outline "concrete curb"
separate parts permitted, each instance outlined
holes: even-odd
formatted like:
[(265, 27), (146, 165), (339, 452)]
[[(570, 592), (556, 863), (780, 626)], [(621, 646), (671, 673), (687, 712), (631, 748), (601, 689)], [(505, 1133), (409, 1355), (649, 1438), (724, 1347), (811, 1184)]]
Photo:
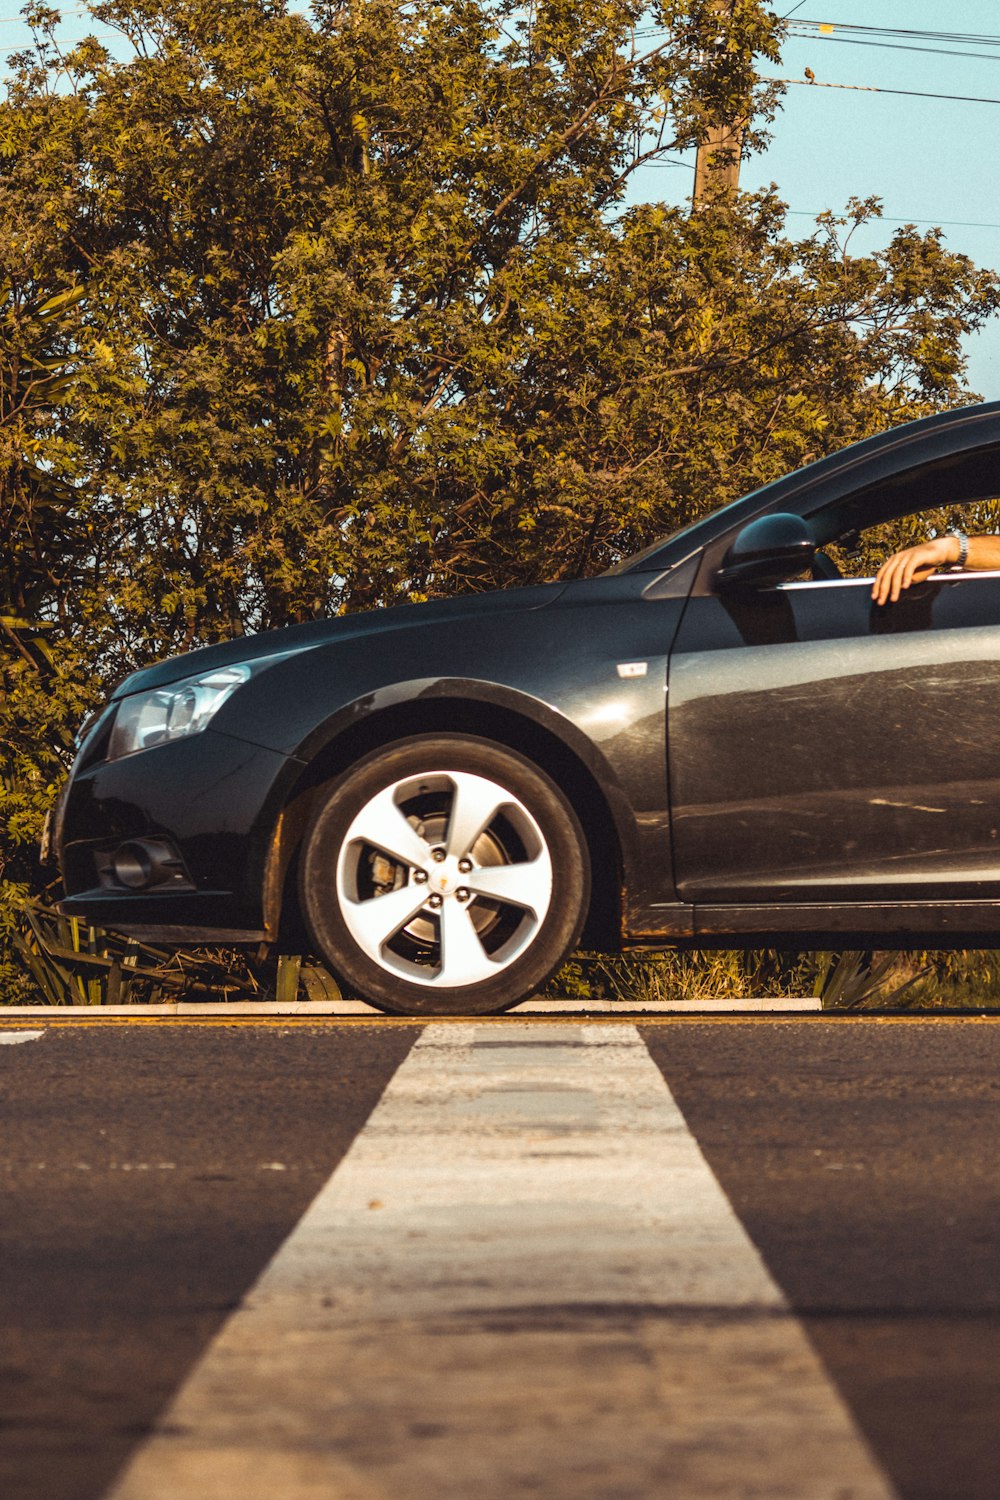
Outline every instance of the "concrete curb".
[[(385, 1014), (359, 1001), (340, 1000), (316, 1002), (244, 1002), (222, 1003), (177, 1002), (154, 1005), (115, 1006), (0, 1006), (0, 1026), (4, 1018), (33, 1017), (98, 1019), (114, 1017), (223, 1017), (281, 1016), (298, 1017), (381, 1016)], [(719, 1014), (814, 1013), (822, 1009), (818, 998), (764, 998), (710, 1000), (697, 1002), (670, 1000), (631, 1004), (627, 1001), (548, 999), (529, 1000), (502, 1014), (508, 1015), (579, 1015), (619, 1013), (623, 1016), (666, 1013)]]

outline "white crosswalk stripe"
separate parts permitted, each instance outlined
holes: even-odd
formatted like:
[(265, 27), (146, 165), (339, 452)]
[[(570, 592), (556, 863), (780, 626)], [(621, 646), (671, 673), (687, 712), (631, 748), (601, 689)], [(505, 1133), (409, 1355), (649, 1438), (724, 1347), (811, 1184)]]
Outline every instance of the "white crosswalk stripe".
[(555, 1500), (888, 1500), (893, 1491), (727, 1201), (634, 1026), (504, 1024), (429, 1026), (401, 1067), (349, 1152), (239, 1309), (230, 1318), (110, 1495), (117, 1500), (500, 1500), (528, 1493)]

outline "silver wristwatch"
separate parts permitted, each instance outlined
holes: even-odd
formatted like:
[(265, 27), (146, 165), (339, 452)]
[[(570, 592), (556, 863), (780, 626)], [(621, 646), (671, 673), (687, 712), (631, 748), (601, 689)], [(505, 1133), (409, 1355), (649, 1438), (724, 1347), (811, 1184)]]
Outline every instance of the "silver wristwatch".
[(950, 528), (946, 534), (953, 537), (959, 542), (959, 555), (957, 561), (949, 565), (949, 570), (964, 570), (967, 564), (969, 548), (969, 540), (967, 534), (957, 528)]

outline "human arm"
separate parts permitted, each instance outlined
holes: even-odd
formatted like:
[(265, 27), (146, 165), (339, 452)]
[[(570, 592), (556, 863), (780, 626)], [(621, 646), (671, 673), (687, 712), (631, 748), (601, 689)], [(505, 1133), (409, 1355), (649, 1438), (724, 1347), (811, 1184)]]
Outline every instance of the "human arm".
[[(879, 568), (872, 589), (872, 598), (878, 604), (898, 601), (901, 591), (928, 578), (938, 569), (951, 567), (959, 561), (960, 545), (957, 535), (950, 533), (892, 554)], [(964, 568), (971, 570), (1000, 570), (1000, 535), (983, 535), (968, 538), (968, 553)]]

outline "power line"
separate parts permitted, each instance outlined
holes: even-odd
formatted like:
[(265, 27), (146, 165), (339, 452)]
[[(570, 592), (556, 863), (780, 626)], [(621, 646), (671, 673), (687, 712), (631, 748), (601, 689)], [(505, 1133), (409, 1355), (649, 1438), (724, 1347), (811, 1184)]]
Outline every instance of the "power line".
[(758, 75), (761, 81), (804, 86), (808, 88), (824, 88), (901, 96), (927, 98), (957, 102), (970, 102), (983, 104), (1000, 105), (1000, 98), (973, 96), (967, 96), (871, 86), (830, 83), (807, 79), (778, 78), (771, 75)]
[[(877, 224), (926, 225), (939, 228), (952, 227), (970, 227), (1000, 230), (1000, 224), (980, 221), (950, 221), (937, 219), (893, 217), (880, 214), (867, 222)], [(785, 213), (789, 216), (802, 216), (818, 219), (821, 211), (793, 210), (787, 209)]]
[[(907, 217), (891, 216), (880, 213), (867, 222), (876, 225), (880, 223), (887, 224), (929, 226), (938, 228), (965, 227), (1000, 230), (1000, 222), (947, 220), (936, 218)], [(643, 164), (642, 171), (675, 168), (682, 168), (690, 171), (694, 162), (690, 160), (648, 162)], [(830, 210), (795, 210), (790, 208), (785, 210), (786, 216), (798, 216), (818, 219), (822, 213)]]
[(793, 22), (794, 27), (809, 27), (824, 35), (836, 32), (848, 32), (874, 36), (904, 37), (922, 40), (933, 40), (986, 45), (1000, 45), (1000, 34), (979, 32), (957, 32), (934, 29), (877, 27), (854, 23), (832, 23), (800, 18)]
[(830, 42), (863, 47), (944, 56), (960, 57), (981, 60), (1000, 61), (1000, 52), (976, 52), (939, 47), (923, 46), (911, 43), (883, 42), (854, 37), (841, 37), (801, 32), (803, 33), (790, 33), (793, 39)]
[[(961, 44), (992, 49), (1000, 48), (1000, 34), (954, 32), (933, 30), (868, 27), (860, 25), (810, 21), (803, 18), (790, 21), (789, 34), (795, 39), (813, 39), (847, 41), (873, 46), (895, 46), (902, 50), (911, 47), (915, 50), (943, 51), (942, 47), (918, 48), (913, 44), (920, 42)], [(636, 27), (635, 35), (669, 35), (669, 28), (658, 26)], [(955, 53), (945, 52), (944, 55), (989, 56), (989, 53)]]
[[(937, 218), (903, 217), (879, 214), (867, 222), (874, 225), (883, 224), (926, 226), (938, 228), (965, 227), (1000, 230), (1000, 222), (946, 220)], [(641, 171), (675, 168), (692, 169), (693, 161), (670, 161), (648, 162), (642, 165)], [(786, 216), (800, 216), (818, 220), (822, 213), (830, 210), (795, 210), (790, 208), (785, 210)]]
[[(0, 25), (16, 25), (27, 31), (32, 29), (22, 17), (0, 17)], [(63, 8), (60, 12), (60, 17), (72, 15), (81, 15), (89, 13), (89, 7), (84, 5)], [(94, 21), (97, 26), (102, 23)]]

